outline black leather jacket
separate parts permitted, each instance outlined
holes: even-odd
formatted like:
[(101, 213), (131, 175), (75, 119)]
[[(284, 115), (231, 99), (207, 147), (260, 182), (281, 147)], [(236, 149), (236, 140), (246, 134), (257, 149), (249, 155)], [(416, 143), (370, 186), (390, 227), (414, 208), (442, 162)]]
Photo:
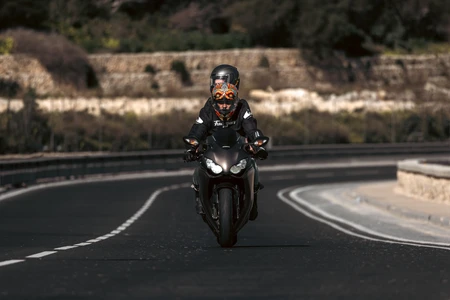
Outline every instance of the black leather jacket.
[(221, 127), (229, 127), (237, 131), (241, 135), (248, 138), (249, 142), (253, 141), (258, 137), (264, 135), (261, 131), (257, 129), (257, 121), (253, 116), (247, 101), (243, 99), (240, 99), (235, 112), (229, 121), (223, 121), (217, 116), (209, 98), (201, 110), (195, 124), (192, 127), (188, 135), (194, 137), (200, 141), (204, 141), (206, 137), (216, 130)]

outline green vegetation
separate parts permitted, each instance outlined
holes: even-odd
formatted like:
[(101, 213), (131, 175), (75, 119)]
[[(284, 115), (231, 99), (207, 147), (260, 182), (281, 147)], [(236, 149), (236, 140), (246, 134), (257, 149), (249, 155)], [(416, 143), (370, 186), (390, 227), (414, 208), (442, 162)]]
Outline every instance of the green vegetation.
[(133, 0), (115, 1), (93, 0), (35, 0), (2, 0), (0, 4), (0, 31), (20, 27), (61, 34), (90, 53), (97, 52), (139, 52), (201, 50), (252, 47), (299, 47), (312, 58), (322, 60), (339, 54), (353, 57), (383, 53), (420, 53), (424, 51), (448, 52), (450, 2), (446, 0), (397, 0), (334, 0), (301, 1), (293, 0), (267, 1), (263, 0), (231, 0), (217, 1), (195, 0), (191, 1), (171, 0)]
[[(139, 117), (133, 113), (123, 115), (113, 114), (102, 111), (101, 116), (95, 116), (85, 111), (80, 112), (72, 111), (61, 113), (54, 112), (50, 113), (39, 110), (36, 104), (33, 91), (28, 91), (24, 97), (24, 109), (16, 112), (4, 112), (0, 114), (0, 154), (15, 153), (29, 153), (43, 151), (137, 151), (155, 149), (184, 148), (180, 137), (186, 134), (186, 130), (191, 127), (196, 115), (178, 111), (162, 115)], [(403, 142), (441, 141), (450, 139), (450, 109), (432, 110), (421, 109), (414, 111), (406, 111), (390, 113), (340, 113), (334, 115), (313, 110), (305, 110), (280, 118), (270, 115), (260, 115), (256, 116), (263, 132), (271, 137), (274, 145), (328, 144), (339, 143), (380, 143)]]
[(14, 45), (14, 41), (12, 37), (0, 37), (0, 55), (6, 55), (11, 53)]

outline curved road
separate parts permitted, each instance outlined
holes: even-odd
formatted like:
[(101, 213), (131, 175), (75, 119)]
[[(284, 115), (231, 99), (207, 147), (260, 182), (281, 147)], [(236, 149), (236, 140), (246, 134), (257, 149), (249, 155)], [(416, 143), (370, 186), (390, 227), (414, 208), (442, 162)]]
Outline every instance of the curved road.
[(0, 201), (0, 299), (108, 299), (115, 298), (138, 299), (175, 298), (267, 299), (450, 299), (450, 250), (426, 248), (372, 241), (348, 235), (305, 216), (281, 200), (276, 194), (283, 189), (325, 183), (348, 182), (395, 178), (395, 166), (373, 166), (371, 167), (261, 172), (261, 181), (266, 185), (260, 196), (260, 213), (257, 221), (248, 223), (240, 233), (237, 245), (231, 249), (221, 249), (208, 228), (195, 213), (192, 192), (188, 186), (190, 176), (182, 175), (163, 177), (86, 183), (41, 189)]

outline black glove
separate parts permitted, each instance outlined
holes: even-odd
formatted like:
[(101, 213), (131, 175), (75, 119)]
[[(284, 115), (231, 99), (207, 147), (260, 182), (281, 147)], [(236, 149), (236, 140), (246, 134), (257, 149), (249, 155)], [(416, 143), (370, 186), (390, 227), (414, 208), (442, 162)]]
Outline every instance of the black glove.
[(184, 153), (184, 161), (187, 162), (191, 162), (197, 160), (196, 149), (192, 148), (187, 150)]

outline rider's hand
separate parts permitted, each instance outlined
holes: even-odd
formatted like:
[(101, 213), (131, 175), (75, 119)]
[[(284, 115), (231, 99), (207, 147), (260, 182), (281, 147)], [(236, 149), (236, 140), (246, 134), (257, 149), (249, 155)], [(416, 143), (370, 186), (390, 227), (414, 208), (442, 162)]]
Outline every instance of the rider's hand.
[(192, 148), (187, 150), (184, 152), (184, 161), (187, 162), (195, 161), (197, 158), (196, 153), (196, 149)]
[(252, 154), (255, 154), (256, 153), (256, 149), (250, 145), (248, 144), (246, 149), (247, 151), (248, 152)]

